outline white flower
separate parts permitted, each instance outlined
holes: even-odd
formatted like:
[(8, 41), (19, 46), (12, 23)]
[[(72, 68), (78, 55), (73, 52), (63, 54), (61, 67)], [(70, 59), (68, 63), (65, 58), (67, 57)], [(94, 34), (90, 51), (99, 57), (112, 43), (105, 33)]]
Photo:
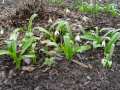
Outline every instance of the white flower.
[(70, 11), (67, 7), (67, 9), (65, 9), (65, 13), (68, 14), (70, 13)]
[(60, 34), (58, 30), (56, 30), (54, 34), (55, 36), (59, 36), (59, 34)]
[(31, 59), (26, 57), (25, 56), (24, 61), (28, 66), (31, 62)]
[(105, 47), (106, 45), (105, 39), (102, 43), (102, 46)]
[(49, 18), (48, 23), (52, 23), (53, 22), (51, 18)]
[(1, 36), (3, 33), (4, 35), (4, 30), (3, 29), (1, 30), (0, 31)]
[(75, 38), (75, 42), (76, 41), (80, 42), (80, 36), (78, 34)]

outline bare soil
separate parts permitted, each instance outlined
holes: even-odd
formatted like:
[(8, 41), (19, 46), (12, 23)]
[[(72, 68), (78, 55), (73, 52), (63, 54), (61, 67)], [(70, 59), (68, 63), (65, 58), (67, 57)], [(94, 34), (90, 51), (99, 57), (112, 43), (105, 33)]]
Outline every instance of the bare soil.
[[(102, 50), (99, 50), (89, 51), (85, 53), (75, 55), (75, 59), (89, 66), (89, 68), (86, 68), (74, 63), (68, 63), (65, 59), (65, 58), (56, 59), (56, 65), (52, 68), (47, 70), (46, 71), (47, 67), (42, 67), (41, 69), (41, 63), (44, 59), (44, 55), (38, 53), (38, 60), (36, 65), (25, 66), (25, 65), (20, 68), (27, 67), (33, 68), (35, 69), (31, 71), (21, 70), (16, 70), (14, 65), (11, 60), (10, 57), (6, 56), (0, 57), (0, 90), (120, 90), (120, 63), (119, 59), (120, 55), (120, 46), (118, 43), (114, 52), (113, 59), (113, 67), (110, 69), (106, 69), (102, 67), (101, 62), (102, 54)], [(49, 25), (48, 21), (50, 16), (51, 19), (52, 17), (53, 22), (59, 19), (67, 20), (70, 24), (72, 28), (73, 31), (75, 32), (79, 31), (81, 25), (85, 27), (90, 28), (96, 26), (101, 27), (99, 28), (108, 27), (120, 28), (120, 17), (113, 17), (109, 15), (105, 14), (96, 15), (82, 14), (78, 12), (75, 12), (71, 11), (70, 14), (66, 15), (63, 9), (51, 8), (50, 8), (44, 12), (43, 18), (38, 17), (38, 19), (34, 22), (34, 26), (39, 26), (48, 27)], [(22, 26), (26, 24), (29, 18), (27, 16), (23, 18), (18, 15), (15, 14), (15, 8), (16, 6), (15, 1), (11, 0), (12, 1), (8, 0), (8, 2), (4, 4), (6, 5), (0, 4), (0, 27), (4, 29), (5, 32), (4, 35), (0, 35), (0, 43), (3, 44), (4, 42), (8, 37), (10, 33), (14, 28)], [(83, 19), (84, 15), (90, 19), (85, 22)], [(14, 14), (10, 12), (13, 10)], [(1, 49), (4, 46), (0, 46)], [(7, 13), (7, 16), (4, 15)]]

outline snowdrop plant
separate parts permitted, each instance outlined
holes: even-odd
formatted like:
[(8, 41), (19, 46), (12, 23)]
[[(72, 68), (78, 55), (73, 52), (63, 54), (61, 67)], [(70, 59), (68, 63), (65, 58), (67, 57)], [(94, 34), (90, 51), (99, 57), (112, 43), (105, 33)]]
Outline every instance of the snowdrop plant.
[(78, 44), (74, 42), (74, 39), (73, 41), (69, 34), (68, 32), (67, 34), (63, 36), (64, 40), (64, 42), (65, 43), (61, 44), (61, 48), (64, 53), (65, 56), (68, 61), (71, 62), (73, 58), (76, 53), (81, 53), (86, 51), (90, 49), (91, 47), (88, 45), (83, 45), (79, 46)]
[(19, 69), (21, 65), (23, 60), (26, 58), (32, 59), (33, 63), (37, 62), (36, 61), (35, 49), (36, 43), (37, 38), (34, 36), (32, 30), (33, 30), (32, 27), (32, 22), (37, 15), (35, 14), (33, 15), (32, 15), (29, 21), (28, 27), (26, 33), (25, 31), (25, 35), (22, 40), (23, 41), (19, 41), (18, 39), (20, 31), (24, 29), (19, 28), (13, 31), (11, 35), (10, 36), (9, 40), (6, 41), (7, 47), (7, 49), (5, 50), (0, 50), (0, 55), (8, 55), (13, 59), (13, 63), (17, 64), (16, 65), (16, 68)]
[(102, 63), (104, 67), (111, 68), (112, 66), (112, 60), (111, 60), (114, 50), (116, 42), (120, 39), (120, 33), (118, 32), (114, 33), (108, 33), (111, 34), (110, 40), (109, 40), (104, 49), (104, 58), (102, 59)]
[(67, 33), (71, 33), (70, 26), (68, 22), (63, 20), (59, 20), (55, 22), (50, 28), (51, 29), (46, 30), (45, 28), (39, 27), (35, 27), (34, 30), (39, 30), (39, 31), (44, 33), (47, 37), (49, 39), (54, 42), (56, 42), (60, 37), (60, 40), (63, 36), (64, 35)]
[(120, 15), (120, 12), (116, 5), (112, 3), (113, 4), (109, 4), (101, 5), (97, 3), (94, 5), (95, 4), (90, 4), (86, 2), (83, 2), (83, 3), (77, 6), (77, 7), (80, 12), (94, 14), (100, 14), (98, 13), (103, 12), (113, 15), (111, 16), (116, 16)]
[(109, 13), (113, 16), (117, 16), (120, 15), (120, 11), (118, 10), (116, 5), (114, 4), (107, 4), (102, 8), (104, 8), (104, 12)]
[(96, 30), (85, 31), (82, 33), (84, 34), (79, 37), (82, 39), (89, 40), (90, 42), (91, 43), (92, 43), (93, 48), (103, 47), (102, 44), (104, 41), (105, 40), (104, 37), (100, 36), (100, 32), (98, 28), (96, 28)]

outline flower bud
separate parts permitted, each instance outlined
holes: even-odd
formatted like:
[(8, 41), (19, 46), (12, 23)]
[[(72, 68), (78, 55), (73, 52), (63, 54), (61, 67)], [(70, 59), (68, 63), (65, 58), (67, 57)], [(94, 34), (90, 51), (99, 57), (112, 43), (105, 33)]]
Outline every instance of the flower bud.
[(78, 34), (75, 38), (75, 41), (80, 42), (80, 36)]
[(60, 32), (59, 34), (59, 31), (56, 30), (54, 34), (55, 36), (59, 36)]

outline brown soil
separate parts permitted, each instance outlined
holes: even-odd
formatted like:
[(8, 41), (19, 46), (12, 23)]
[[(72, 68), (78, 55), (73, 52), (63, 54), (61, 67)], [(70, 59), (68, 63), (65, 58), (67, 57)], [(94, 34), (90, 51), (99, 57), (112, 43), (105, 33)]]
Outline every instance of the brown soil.
[[(60, 59), (60, 60), (56, 59), (56, 66), (50, 69), (45, 72), (44, 71), (47, 67), (40, 68), (41, 64), (42, 61), (44, 56), (43, 57), (40, 53), (37, 63), (37, 65), (31, 66), (29, 67), (34, 68), (36, 68), (34, 70), (30, 72), (23, 70), (17, 70), (15, 69), (15, 65), (12, 64), (10, 57), (6, 56), (1, 57), (0, 60), (0, 90), (120, 90), (120, 69), (120, 63), (119, 59), (120, 55), (119, 56), (120, 50), (120, 45), (118, 44), (115, 50), (113, 57), (113, 65), (112, 69), (107, 69), (103, 68), (100, 62), (101, 62), (102, 54), (101, 56), (101, 51), (97, 50), (93, 51), (88, 51), (88, 52), (76, 55), (75, 59), (89, 66), (89, 68), (86, 68), (74, 63), (68, 63), (65, 59), (65, 58)], [(50, 8), (44, 13), (43, 17), (45, 18), (38, 18), (34, 24), (34, 26), (38, 26), (39, 25), (45, 27), (47, 27), (49, 23), (48, 24), (48, 19), (51, 18), (53, 19), (53, 22), (58, 19), (62, 19), (67, 20), (70, 24), (73, 30), (77, 32), (80, 28), (79, 25), (81, 25), (85, 27), (92, 27), (97, 26), (101, 28), (104, 27), (110, 27), (119, 28), (120, 26), (120, 17), (113, 17), (109, 15), (103, 14), (97, 15), (99, 16), (91, 15), (86, 14), (88, 15), (81, 14), (77, 12), (72, 12), (68, 15), (64, 14), (64, 10), (62, 9), (56, 9)], [(9, 34), (13, 29), (17, 27), (22, 26), (27, 23), (29, 17), (22, 18), (17, 16), (18, 15), (9, 15), (11, 16), (4, 17), (0, 19), (0, 27), (1, 27), (5, 30), (5, 34), (0, 36), (0, 43), (2, 43), (8, 38)], [(5, 14), (4, 10), (9, 9), (8, 14), (9, 14), (10, 10), (14, 11), (13, 10), (15, 6), (12, 2), (13, 6), (7, 7), (9, 3), (5, 6), (0, 6), (0, 11), (4, 12), (4, 13), (0, 13), (0, 15), (4, 15)], [(86, 22), (82, 20), (83, 18), (81, 17), (86, 16), (90, 19)]]

